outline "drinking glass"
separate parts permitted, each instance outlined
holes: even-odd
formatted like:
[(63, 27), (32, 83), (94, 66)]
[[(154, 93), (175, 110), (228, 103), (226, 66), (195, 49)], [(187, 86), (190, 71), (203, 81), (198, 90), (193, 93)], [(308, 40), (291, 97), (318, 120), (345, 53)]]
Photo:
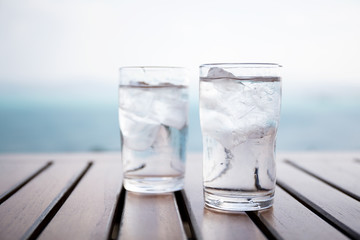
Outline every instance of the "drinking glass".
[(123, 181), (125, 189), (136, 192), (151, 193), (160, 193), (176, 191), (183, 187), (186, 155), (186, 145), (188, 126), (188, 80), (185, 68), (175, 67), (162, 67), (151, 66), (147, 67), (120, 67), (119, 95), (119, 121), (121, 137), (121, 154), (123, 166), (124, 181)]
[(276, 136), (279, 122), (281, 99), (281, 90), (280, 65), (267, 63), (256, 63), (228, 64), (205, 64), (200, 66), (200, 119), (203, 138), (203, 182), (205, 203), (207, 207), (227, 211), (246, 211), (259, 210), (271, 207), (273, 203), (276, 175), (275, 156)]

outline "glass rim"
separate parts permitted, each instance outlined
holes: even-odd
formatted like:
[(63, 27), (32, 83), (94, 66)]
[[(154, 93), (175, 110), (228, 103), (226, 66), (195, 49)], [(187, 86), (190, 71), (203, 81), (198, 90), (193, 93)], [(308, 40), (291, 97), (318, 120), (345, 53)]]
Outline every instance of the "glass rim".
[(125, 66), (119, 67), (119, 70), (132, 69), (186, 69), (185, 67), (177, 66), (160, 66), (162, 65), (157, 66), (153, 66), (147, 65), (149, 66), (143, 65), (145, 66)]
[(281, 68), (282, 66), (282, 65), (275, 63), (210, 63), (206, 64), (203, 64), (198, 67), (203, 68), (216, 67), (227, 68)]

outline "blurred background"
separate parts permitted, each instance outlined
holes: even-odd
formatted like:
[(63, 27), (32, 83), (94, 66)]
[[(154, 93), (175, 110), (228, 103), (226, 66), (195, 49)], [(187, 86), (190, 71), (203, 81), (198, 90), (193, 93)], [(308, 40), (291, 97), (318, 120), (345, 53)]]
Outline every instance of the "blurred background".
[(224, 62), (274, 62), (283, 65), (283, 102), (277, 146), (278, 151), (331, 150), (360, 150), (360, 48), (360, 0), (333, 0), (273, 1), (259, 0), (249, 1), (227, 0), (218, 1), (192, 0), (172, 1), (116, 0), (70, 0), (57, 1), (45, 0), (0, 0), (0, 153), (15, 152), (51, 152), (120, 151), (120, 137), (117, 116), (117, 84), (119, 67), (131, 65), (159, 65), (184, 66), (189, 68), (191, 77), (190, 108), (190, 125), (188, 151), (201, 151), (202, 147), (198, 113), (198, 66), (203, 63)]

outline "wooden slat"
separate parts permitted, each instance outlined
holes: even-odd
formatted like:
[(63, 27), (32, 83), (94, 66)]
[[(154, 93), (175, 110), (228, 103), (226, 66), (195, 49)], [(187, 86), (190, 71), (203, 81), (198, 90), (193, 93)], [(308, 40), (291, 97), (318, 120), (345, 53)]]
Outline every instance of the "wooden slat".
[(338, 189), (348, 195), (360, 201), (360, 187), (359, 180), (358, 176), (360, 176), (360, 164), (357, 164), (354, 160), (354, 158), (340, 158), (336, 157), (337, 156), (319, 160), (309, 157), (305, 159), (297, 158), (291, 158), (288, 162), (298, 168), (314, 176)]
[(190, 217), (195, 229), (195, 232), (199, 238), (208, 239), (267, 239), (259, 229), (246, 214), (232, 214), (216, 212), (215, 211), (204, 208), (204, 204), (202, 182), (202, 158), (201, 154), (193, 154), (188, 157), (186, 173), (185, 192), (187, 207), (190, 213)]
[(262, 233), (255, 225), (245, 213), (233, 214), (216, 212), (212, 210), (204, 209), (203, 213), (202, 232), (203, 239), (259, 239), (267, 239)]
[(119, 239), (145, 239), (143, 240), (152, 239), (186, 239), (186, 237), (177, 208), (173, 193), (157, 195), (138, 194), (127, 191), (126, 194), (125, 203), (121, 226), (120, 230)]
[[(115, 169), (118, 163), (111, 169), (105, 170), (112, 164), (106, 160), (119, 159), (119, 154), (97, 154), (25, 155), (0, 155), (0, 161), (21, 166), (44, 164), (49, 160), (56, 159), (55, 163), (24, 186), (10, 198), (0, 205), (0, 239), (20, 239), (34, 224), (70, 182), (83, 171), (89, 159), (102, 159), (100, 167), (97, 161), (85, 175), (42, 233), (40, 239), (105, 239), (113, 213), (114, 202), (119, 191), (120, 182), (112, 181), (122, 172)], [(345, 173), (337, 175), (330, 163), (327, 167), (332, 174), (319, 176), (327, 181), (317, 179), (302, 170), (290, 165), (278, 164), (278, 178), (281, 186), (285, 188), (287, 193), (280, 188), (276, 190), (275, 204), (273, 208), (259, 213), (256, 217), (269, 229), (275, 232), (274, 236), (287, 239), (302, 239), (306, 238), (319, 239), (342, 239), (343, 235), (329, 224), (335, 225), (352, 238), (359, 238), (360, 224), (360, 209), (359, 202), (334, 188), (325, 182), (330, 181), (350, 191), (354, 190), (342, 184), (353, 180), (344, 181), (339, 183), (337, 177), (342, 177)], [(186, 205), (197, 237), (205, 239), (265, 239), (264, 235), (246, 214), (223, 214), (203, 208), (201, 154), (191, 154), (188, 158), (186, 182), (184, 193)], [(132, 193), (127, 195), (125, 211), (122, 217), (120, 239), (152, 239), (173, 239), (173, 234), (181, 239), (185, 238), (177, 208), (173, 195), (169, 196), (154, 196), (147, 198), (142, 195)], [(350, 171), (342, 165), (341, 159), (353, 159), (356, 154), (350, 153), (301, 153), (279, 154), (278, 155), (299, 164), (298, 160), (307, 159), (315, 161), (324, 161), (335, 158), (341, 160), (334, 163), (334, 167), (339, 167), (340, 171), (347, 171), (347, 177), (353, 176), (352, 172), (360, 166), (359, 162), (353, 161), (355, 165)], [(313, 165), (300, 165), (307, 170), (315, 171)], [(1, 174), (2, 168), (0, 165), (0, 187), (5, 175)], [(324, 220), (320, 219), (316, 214), (320, 215)]]
[(275, 231), (274, 235), (279, 236), (284, 239), (305, 239), (303, 240), (312, 239), (349, 239), (318, 216), (312, 212), (283, 190), (277, 186), (275, 194), (275, 199), (273, 207), (268, 210), (257, 212), (260, 219), (271, 231)]
[(46, 171), (39, 175), (0, 206), (0, 233), (0, 239), (4, 240), (9, 239), (19, 239), (28, 234), (28, 230), (33, 228), (44, 215), (44, 213), (49, 211), (48, 207), (53, 205), (55, 199), (56, 199), (65, 191), (68, 186), (75, 178), (81, 174), (86, 166), (82, 163), (63, 164), (57, 163)]
[(0, 200), (8, 193), (17, 188), (25, 183), (45, 167), (48, 163), (34, 163), (30, 162), (18, 163), (14, 163), (10, 161), (0, 160), (0, 174), (1, 178), (0, 185)]
[(343, 231), (344, 233), (353, 238), (360, 238), (360, 202), (340, 192), (336, 189), (304, 172), (288, 164), (280, 162), (278, 165), (278, 184), (283, 188), (305, 204), (310, 208), (329, 222)]
[[(117, 199), (120, 193), (122, 180), (122, 173), (120, 161), (107, 162), (103, 163), (101, 159), (97, 159), (90, 170), (84, 177), (53, 219), (41, 234), (39, 239), (52, 239), (106, 239), (109, 233), (111, 222), (113, 217)], [(66, 229), (66, 231), (59, 231), (59, 229)]]

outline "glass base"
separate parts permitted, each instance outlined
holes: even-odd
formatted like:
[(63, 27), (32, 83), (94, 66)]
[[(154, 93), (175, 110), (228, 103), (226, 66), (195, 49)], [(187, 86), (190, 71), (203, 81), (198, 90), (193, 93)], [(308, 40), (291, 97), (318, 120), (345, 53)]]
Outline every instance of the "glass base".
[(208, 208), (220, 211), (231, 212), (257, 211), (269, 208), (273, 205), (274, 195), (274, 191), (267, 192), (267, 194), (254, 196), (253, 194), (249, 195), (242, 194), (244, 195), (233, 196), (217, 195), (210, 193), (205, 190), (204, 192), (205, 204)]
[(124, 188), (129, 191), (143, 193), (165, 193), (177, 191), (182, 189), (184, 184), (184, 177), (182, 176), (180, 177), (160, 177), (128, 178), (124, 178), (123, 185), (124, 183)]

